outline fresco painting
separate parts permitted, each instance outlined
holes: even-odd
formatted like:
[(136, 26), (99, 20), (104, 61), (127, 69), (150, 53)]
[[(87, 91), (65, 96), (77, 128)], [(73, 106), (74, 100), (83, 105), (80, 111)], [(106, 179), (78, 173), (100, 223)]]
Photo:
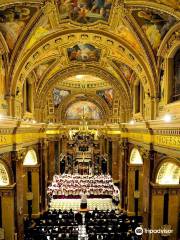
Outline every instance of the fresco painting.
[(127, 65), (121, 62), (113, 61), (119, 69), (123, 75), (129, 83), (132, 81), (132, 75), (134, 71)]
[(34, 31), (34, 32), (29, 41), (26, 48), (28, 49), (32, 47), (35, 43), (45, 36), (51, 32), (51, 26), (49, 20), (45, 15), (40, 21), (37, 27)]
[(134, 48), (139, 51), (141, 51), (141, 48), (138, 42), (131, 31), (126, 26), (122, 24), (120, 24), (117, 28), (117, 30), (119, 37), (127, 42)]
[(41, 64), (37, 67), (35, 68), (35, 72), (38, 79), (40, 79), (43, 75), (53, 62), (55, 60), (50, 60), (52, 61), (49, 61), (43, 64)]
[(68, 56), (70, 61), (90, 62), (93, 61), (99, 61), (100, 57), (100, 54), (101, 50), (96, 48), (92, 45), (88, 44), (78, 44), (71, 48), (68, 48)]
[(66, 114), (66, 119), (71, 120), (79, 120), (83, 118), (84, 117), (88, 120), (96, 120), (101, 119), (101, 112), (99, 108), (93, 103), (88, 101), (79, 101), (74, 103), (67, 109)]
[(97, 95), (103, 98), (106, 102), (110, 108), (112, 108), (113, 100), (113, 89), (108, 89), (104, 90), (101, 90), (97, 91)]
[(67, 97), (70, 93), (70, 91), (60, 89), (54, 88), (52, 93), (53, 95), (53, 102), (55, 107), (58, 107), (59, 105), (65, 97)]
[(7, 7), (6, 9), (0, 10), (0, 30), (2, 33), (5, 39), (10, 50), (12, 50), (14, 47), (17, 40), (19, 36), (22, 32), (28, 22), (35, 12), (36, 12), (37, 8), (33, 7), (24, 6), (14, 7)]
[(146, 35), (151, 45), (154, 50), (157, 50), (161, 42), (165, 35), (172, 26), (176, 23), (176, 19), (174, 17), (164, 13), (158, 11), (152, 10), (137, 10), (133, 12), (133, 15), (143, 31)]
[(70, 19), (77, 22), (85, 24), (90, 23), (92, 23), (98, 20), (108, 21), (109, 18), (112, 5), (112, 0), (56, 0), (59, 10), (60, 14), (60, 18), (63, 20), (66, 19)]

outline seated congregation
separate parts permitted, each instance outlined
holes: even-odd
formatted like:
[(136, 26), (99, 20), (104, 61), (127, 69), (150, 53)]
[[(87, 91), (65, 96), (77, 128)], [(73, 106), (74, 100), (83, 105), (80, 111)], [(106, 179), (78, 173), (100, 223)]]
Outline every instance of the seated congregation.
[[(142, 238), (137, 236), (134, 232), (136, 228), (141, 225), (142, 221), (142, 217), (133, 217), (127, 216), (127, 213), (113, 210), (109, 211), (100, 211), (96, 209), (93, 211), (88, 211), (85, 213), (69, 211), (64, 211), (58, 210), (48, 211), (41, 215), (39, 219), (29, 220), (25, 220), (25, 240), (77, 240), (81, 239), (98, 240), (134, 240), (138, 240)], [(86, 228), (86, 233), (81, 233), (80, 229), (82, 225)]]

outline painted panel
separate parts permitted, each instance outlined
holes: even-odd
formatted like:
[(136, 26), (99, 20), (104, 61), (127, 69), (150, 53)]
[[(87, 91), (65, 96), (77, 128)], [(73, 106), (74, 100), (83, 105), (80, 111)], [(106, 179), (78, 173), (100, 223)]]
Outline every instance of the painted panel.
[(37, 10), (37, 8), (28, 6), (10, 6), (12, 7), (8, 7), (2, 10), (1, 8), (0, 13), (0, 30), (2, 33), (6, 41), (9, 48), (9, 49), (13, 50), (15, 44), (19, 36), (22, 32), (28, 22), (33, 15)]
[(105, 90), (101, 90), (97, 91), (97, 95), (103, 98), (109, 106), (111, 109), (113, 102), (113, 89), (107, 89)]
[(176, 23), (176, 19), (174, 17), (159, 11), (145, 9), (145, 10), (140, 9), (142, 10), (137, 10), (132, 13), (134, 17), (146, 35), (151, 45), (154, 50), (157, 50), (162, 40), (170, 28)]
[(70, 19), (76, 22), (77, 22), (85, 24), (92, 23), (98, 20), (108, 21), (109, 18), (112, 5), (112, 0), (56, 0), (59, 9), (60, 15), (61, 20)]
[(88, 101), (79, 101), (74, 103), (67, 109), (66, 114), (66, 119), (71, 120), (76, 120), (80, 119), (85, 118), (89, 120), (96, 120), (101, 119), (101, 112), (99, 108), (93, 103)]
[(57, 106), (55, 107), (59, 106), (59, 105), (65, 97), (67, 97), (70, 93), (70, 91), (60, 89), (54, 88), (53, 91), (53, 100), (54, 106)]
[(70, 61), (90, 62), (93, 61), (99, 61), (100, 55), (101, 50), (96, 48), (92, 45), (88, 44), (78, 44), (71, 48), (68, 48), (68, 56)]

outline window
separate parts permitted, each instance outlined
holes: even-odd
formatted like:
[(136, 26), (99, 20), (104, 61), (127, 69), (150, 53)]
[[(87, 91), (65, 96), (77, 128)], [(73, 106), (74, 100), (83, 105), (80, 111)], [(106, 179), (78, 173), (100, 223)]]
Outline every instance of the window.
[(172, 101), (175, 101), (180, 100), (180, 48), (176, 53), (174, 57), (174, 64), (173, 79), (172, 94)]
[(27, 80), (26, 83), (26, 111), (28, 112), (32, 112), (32, 84), (30, 84)]
[(144, 90), (142, 85), (140, 81), (138, 81), (138, 82), (135, 86), (134, 102), (135, 104), (135, 113), (143, 113), (144, 105)]

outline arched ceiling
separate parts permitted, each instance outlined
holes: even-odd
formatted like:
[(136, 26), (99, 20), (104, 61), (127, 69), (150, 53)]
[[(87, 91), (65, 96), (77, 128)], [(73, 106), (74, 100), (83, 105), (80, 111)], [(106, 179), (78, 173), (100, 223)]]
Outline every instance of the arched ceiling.
[[(77, 2), (53, 0), (31, 0), (27, 1), (23, 0), (2, 0), (0, 4), (0, 44), (1, 53), (5, 55), (6, 81), (6, 91), (8, 96), (15, 96), (15, 98), (20, 99), (22, 95), (22, 90), (23, 84), (26, 79), (31, 79), (35, 84), (37, 97), (36, 104), (45, 97), (49, 90), (55, 87), (76, 88), (80, 82), (92, 88), (95, 81), (97, 89), (104, 88), (114, 88), (120, 95), (120, 99), (125, 99), (128, 106), (132, 105), (131, 101), (132, 89), (137, 79), (142, 82), (145, 92), (150, 98), (158, 98), (159, 85), (158, 80), (159, 75), (157, 66), (158, 58), (157, 54), (166, 35), (170, 29), (178, 23), (180, 18), (179, 7), (176, 0), (150, 0), (146, 1), (126, 0), (121, 0), (97, 1), (97, 5), (92, 1), (84, 1), (78, 0)], [(78, 75), (89, 75), (88, 80), (78, 80), (73, 76)]]

